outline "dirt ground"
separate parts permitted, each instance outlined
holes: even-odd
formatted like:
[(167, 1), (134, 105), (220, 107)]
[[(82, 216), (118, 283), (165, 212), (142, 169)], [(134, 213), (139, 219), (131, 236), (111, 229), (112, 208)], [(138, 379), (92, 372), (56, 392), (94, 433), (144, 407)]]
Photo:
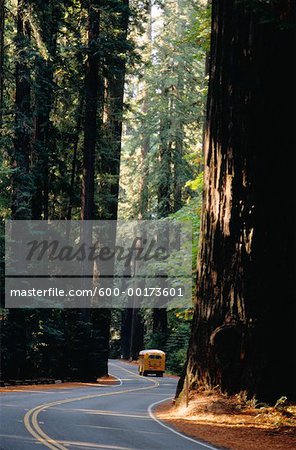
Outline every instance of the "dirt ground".
[(285, 406), (281, 408), (257, 407), (250, 402), (242, 402), (240, 397), (236, 396), (229, 399), (217, 393), (210, 392), (191, 394), (188, 408), (183, 401), (178, 405), (172, 405), (171, 401), (159, 406), (156, 411), (156, 416), (161, 420), (172, 426), (176, 429), (192, 437), (212, 444), (220, 448), (232, 450), (258, 450), (258, 446), (262, 450), (296, 450), (296, 405)]
[(112, 376), (108, 375), (97, 379), (97, 383), (70, 382), (64, 382), (66, 383), (59, 382), (54, 383), (56, 384), (29, 385), (19, 386), (12, 386), (0, 387), (0, 393), (11, 392), (35, 391), (63, 389), (72, 389), (91, 386), (96, 387), (104, 385), (108, 386), (115, 385), (119, 384), (119, 380)]

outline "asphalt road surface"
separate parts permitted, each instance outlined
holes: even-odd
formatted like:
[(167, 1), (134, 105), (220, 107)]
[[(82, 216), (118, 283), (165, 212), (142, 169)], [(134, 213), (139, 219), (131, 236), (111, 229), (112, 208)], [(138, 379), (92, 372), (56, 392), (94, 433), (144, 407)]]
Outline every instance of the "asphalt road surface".
[(172, 378), (139, 377), (137, 373), (137, 367), (128, 365), (119, 361), (110, 361), (109, 372), (120, 380), (120, 384), (116, 386), (90, 386), (74, 389), (66, 389), (18, 392), (9, 392), (1, 394), (0, 403), (0, 450), (41, 450), (45, 449), (60, 450), (100, 450), (216, 450), (209, 444), (199, 442), (177, 432), (156, 420), (153, 416), (153, 409), (156, 403), (175, 396), (176, 380)]

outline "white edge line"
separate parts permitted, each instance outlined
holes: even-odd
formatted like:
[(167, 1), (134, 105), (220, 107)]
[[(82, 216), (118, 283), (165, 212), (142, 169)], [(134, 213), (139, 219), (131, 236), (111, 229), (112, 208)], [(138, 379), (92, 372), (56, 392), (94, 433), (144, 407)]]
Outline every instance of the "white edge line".
[(123, 383), (123, 381), (118, 377), (110, 372), (109, 371), (109, 375), (113, 376), (115, 378), (119, 381), (119, 384), (114, 386), (113, 384), (114, 387), (119, 386), (121, 386)]
[[(130, 373), (137, 378), (140, 378), (141, 380), (149, 383), (150, 382), (156, 386), (154, 387), (158, 387), (160, 385), (158, 381), (154, 380), (154, 378), (150, 379), (148, 377), (144, 377), (140, 376), (138, 372), (135, 372), (127, 369), (123, 367), (120, 366), (122, 365), (118, 365), (112, 362), (111, 364), (114, 366), (123, 370)], [(117, 377), (121, 382), (121, 384), (123, 384), (123, 380)]]
[(214, 450), (218, 450), (218, 448), (212, 446), (200, 441), (196, 440), (185, 435), (168, 426), (162, 422), (158, 419), (157, 419), (152, 410), (157, 405), (164, 402), (170, 400), (174, 400), (170, 397), (153, 403), (149, 405), (148, 410), (149, 416), (158, 423), (158, 424), (174, 433), (187, 440), (195, 443), (208, 449)]

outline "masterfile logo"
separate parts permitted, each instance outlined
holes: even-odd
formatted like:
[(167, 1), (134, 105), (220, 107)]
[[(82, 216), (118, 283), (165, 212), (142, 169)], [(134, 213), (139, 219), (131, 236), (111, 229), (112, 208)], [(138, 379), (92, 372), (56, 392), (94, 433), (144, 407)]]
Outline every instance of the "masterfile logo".
[(94, 307), (164, 307), (162, 308), (191, 306), (192, 280), (192, 232), (190, 223), (183, 223), (173, 220), (137, 221), (6, 221), (6, 307), (36, 307), (40, 308), (55, 307), (77, 308)]

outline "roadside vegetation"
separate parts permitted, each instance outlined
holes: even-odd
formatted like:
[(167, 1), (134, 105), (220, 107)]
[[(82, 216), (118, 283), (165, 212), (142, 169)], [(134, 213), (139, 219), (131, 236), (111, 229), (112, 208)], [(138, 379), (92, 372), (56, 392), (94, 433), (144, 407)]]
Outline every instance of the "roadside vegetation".
[[(94, 383), (99, 377), (108, 377), (108, 357), (136, 361), (140, 350), (157, 347), (167, 353), (167, 371), (180, 376), (174, 404), (159, 409), (159, 417), (198, 437), (237, 450), (250, 450), (260, 444), (265, 450), (295, 447), (295, 315), (295, 87), (295, 2), (288, 0), (50, 0), (0, 0), (0, 264), (1, 386), (33, 380), (62, 380)], [(5, 307), (5, 220), (81, 220), (85, 225), (90, 220), (175, 220), (192, 223), (192, 306), (182, 309), (149, 308), (117, 309), (10, 309)], [(179, 262), (172, 261), (172, 266), (177, 274)]]

